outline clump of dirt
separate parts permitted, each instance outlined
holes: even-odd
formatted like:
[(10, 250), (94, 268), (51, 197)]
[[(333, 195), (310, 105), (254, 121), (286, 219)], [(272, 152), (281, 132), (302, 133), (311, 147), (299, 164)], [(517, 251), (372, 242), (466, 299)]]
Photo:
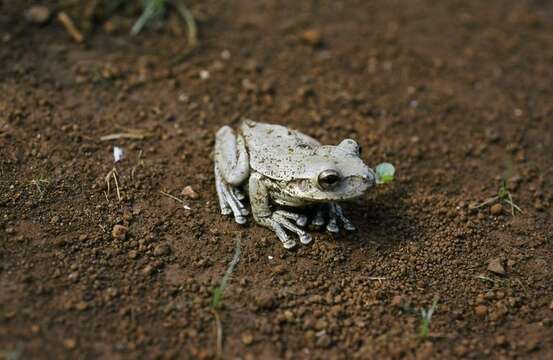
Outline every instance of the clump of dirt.
[[(186, 2), (193, 14), (201, 14), (201, 45), (184, 57), (183, 35), (162, 26), (133, 38), (102, 24), (89, 33), (83, 45), (72, 42), (61, 24), (55, 20), (53, 2), (42, 2), (51, 12), (48, 22), (29, 22), (25, 14), (36, 2), (26, 1), (0, 5), (0, 343), (1, 354), (20, 354), (26, 358), (213, 358), (216, 354), (215, 322), (211, 310), (212, 295), (234, 254), (236, 232), (242, 236), (242, 254), (219, 307), (225, 357), (250, 359), (293, 358), (549, 358), (553, 352), (553, 331), (551, 186), (553, 137), (552, 6), (542, 1), (464, 2), (433, 2), (424, 0), (403, 4), (388, 1)], [(312, 245), (286, 252), (273, 234), (251, 222), (244, 228), (219, 215), (210, 156), (215, 131), (224, 124), (236, 125), (241, 116), (295, 128), (330, 144), (351, 136), (361, 144), (367, 164), (389, 161), (398, 167), (395, 182), (370, 192), (363, 201), (344, 207), (360, 230), (355, 235), (316, 233)], [(509, 206), (476, 206), (497, 193), (503, 178), (521, 212), (512, 215)], [(421, 310), (430, 308), (435, 300), (437, 305), (423, 337)], [(114, 164), (113, 146), (123, 148), (123, 159)]]

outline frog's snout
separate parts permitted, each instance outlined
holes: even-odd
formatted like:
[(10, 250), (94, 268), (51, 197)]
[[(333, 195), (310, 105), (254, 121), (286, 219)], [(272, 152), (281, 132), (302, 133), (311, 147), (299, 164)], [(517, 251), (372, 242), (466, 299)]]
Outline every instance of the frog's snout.
[(376, 185), (376, 174), (374, 170), (368, 167), (367, 168), (367, 172), (362, 177), (367, 187), (367, 189), (375, 185)]

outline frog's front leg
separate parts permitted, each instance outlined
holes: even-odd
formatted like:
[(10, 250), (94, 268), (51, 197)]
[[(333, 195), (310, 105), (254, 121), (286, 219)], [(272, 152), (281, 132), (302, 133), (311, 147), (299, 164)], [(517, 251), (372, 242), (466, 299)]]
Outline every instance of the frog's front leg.
[(257, 223), (273, 230), (286, 249), (290, 249), (296, 245), (296, 242), (288, 237), (285, 229), (298, 235), (301, 243), (308, 244), (312, 241), (312, 236), (289, 220), (294, 220), (298, 225), (302, 226), (306, 224), (307, 220), (304, 216), (281, 210), (272, 211), (270, 205), (270, 198), (267, 186), (263, 183), (264, 177), (258, 173), (254, 173), (250, 175), (249, 184), (249, 195), (253, 216)]
[(323, 226), (325, 223), (325, 215), (328, 219), (327, 225), (326, 227), (327, 231), (334, 233), (339, 233), (339, 228), (338, 223), (340, 222), (346, 230), (351, 231), (355, 231), (356, 229), (352, 223), (343, 213), (343, 211), (340, 205), (336, 203), (330, 203), (320, 206), (317, 210), (317, 212), (312, 222), (312, 225), (319, 226)]
[(215, 142), (215, 152), (214, 156), (215, 164), (214, 168), (217, 193), (222, 214), (227, 215), (233, 213), (236, 222), (243, 225), (246, 221), (246, 217), (249, 213), (241, 201), (245, 198), (239, 187), (245, 183), (249, 173), (249, 157), (242, 136), (236, 135), (230, 127), (224, 126), (217, 132)]

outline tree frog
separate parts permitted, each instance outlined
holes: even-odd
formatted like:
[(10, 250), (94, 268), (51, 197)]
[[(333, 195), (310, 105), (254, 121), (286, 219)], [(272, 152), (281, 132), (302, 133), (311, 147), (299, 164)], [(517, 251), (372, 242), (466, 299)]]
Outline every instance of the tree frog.
[(234, 220), (239, 224), (244, 224), (249, 213), (243, 201), (248, 197), (253, 217), (257, 223), (274, 231), (284, 247), (291, 250), (296, 244), (295, 238), (290, 237), (289, 233), (295, 234), (303, 245), (312, 242), (312, 236), (304, 230), (308, 222), (308, 217), (291, 209), (312, 206), (317, 210), (310, 223), (318, 228), (326, 225), (327, 231), (334, 233), (339, 232), (339, 223), (349, 232), (356, 229), (349, 219), (345, 217), (339, 202), (355, 199), (363, 195), (367, 189), (375, 185), (376, 179), (375, 172), (365, 164), (361, 158), (359, 145), (353, 139), (346, 139), (336, 146), (322, 145), (316, 140), (298, 131), (279, 125), (267, 124), (244, 119), (236, 131), (227, 125), (218, 130), (215, 138), (214, 165), (216, 188), (222, 215), (234, 215)]

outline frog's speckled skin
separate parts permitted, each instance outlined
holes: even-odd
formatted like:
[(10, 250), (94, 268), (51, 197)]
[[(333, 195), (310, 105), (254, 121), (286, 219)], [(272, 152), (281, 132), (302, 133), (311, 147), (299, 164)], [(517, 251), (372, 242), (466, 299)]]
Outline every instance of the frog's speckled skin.
[(321, 204), (312, 224), (322, 226), (325, 222), (325, 212), (328, 213), (327, 231), (339, 232), (338, 219), (348, 231), (356, 229), (343, 214), (341, 208), (336, 202), (354, 199), (362, 195), (367, 189), (375, 184), (375, 174), (360, 158), (359, 147), (354, 140), (346, 139), (336, 146), (324, 146), (314, 139), (297, 131), (282, 126), (259, 123), (249, 120), (244, 120), (236, 132), (226, 125), (216, 133), (215, 150), (215, 168), (216, 186), (222, 214), (233, 214), (236, 222), (241, 224), (245, 223), (248, 211), (241, 202), (247, 195), (250, 201), (254, 218), (259, 224), (274, 230), (286, 249), (294, 247), (296, 242), (288, 237), (285, 229), (297, 234), (303, 244), (311, 243), (311, 236), (301, 228), (308, 224), (305, 216), (282, 210), (274, 210), (273, 205), (299, 207), (315, 204)]

